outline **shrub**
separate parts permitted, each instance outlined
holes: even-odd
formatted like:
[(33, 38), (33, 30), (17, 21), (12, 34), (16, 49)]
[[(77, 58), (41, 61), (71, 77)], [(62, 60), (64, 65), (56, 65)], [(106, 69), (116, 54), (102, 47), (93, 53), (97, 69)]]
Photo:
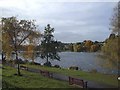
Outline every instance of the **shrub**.
[(35, 65), (40, 65), (42, 64), (38, 63), (34, 62)]
[(78, 70), (78, 67), (76, 66), (72, 66), (70, 67), (69, 68), (69, 69), (76, 70)]
[(52, 67), (51, 62), (48, 62), (44, 63), (44, 66), (47, 66), (51, 67), (51, 65)]
[(60, 68), (60, 66), (58, 65), (54, 65), (55, 68)]

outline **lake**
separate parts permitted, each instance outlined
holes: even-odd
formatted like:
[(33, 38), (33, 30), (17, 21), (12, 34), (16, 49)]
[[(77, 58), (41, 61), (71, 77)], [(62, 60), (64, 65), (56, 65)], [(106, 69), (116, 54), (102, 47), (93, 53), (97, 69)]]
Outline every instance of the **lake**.
[[(100, 53), (95, 53), (79, 52), (63, 52), (59, 53), (59, 54), (61, 58), (61, 60), (59, 61), (55, 60), (51, 60), (52, 65), (59, 65), (64, 68), (69, 68), (71, 66), (76, 66), (80, 68), (78, 69), (82, 69), (84, 71), (90, 71), (94, 69), (95, 69), (99, 72), (107, 74), (118, 74), (118, 69), (117, 65), (115, 65), (110, 61), (106, 59), (104, 59), (98, 56)], [(35, 61), (39, 63), (43, 63), (41, 64), (45, 63), (46, 60), (42, 59), (39, 57), (37, 57)]]
[[(60, 61), (54, 60), (50, 60), (53, 66), (54, 65), (59, 65), (63, 68), (69, 68), (71, 66), (75, 66), (79, 67), (79, 71), (81, 69), (84, 71), (90, 71), (95, 69), (99, 72), (106, 74), (118, 74), (118, 69), (117, 65), (114, 65), (110, 60), (104, 59), (98, 56), (100, 53), (96, 53), (80, 52), (61, 52), (60, 54), (59, 52), (59, 57), (60, 55), (61, 59)], [(38, 56), (35, 60), (35, 62), (40, 63), (42, 64), (46, 62), (46, 60), (42, 59), (39, 57)]]

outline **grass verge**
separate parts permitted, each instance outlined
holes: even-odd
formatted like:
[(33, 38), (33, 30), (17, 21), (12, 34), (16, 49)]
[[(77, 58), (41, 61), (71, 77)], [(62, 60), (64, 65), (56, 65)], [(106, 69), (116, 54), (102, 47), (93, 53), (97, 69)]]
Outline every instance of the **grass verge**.
[(16, 69), (13, 68), (8, 66), (4, 66), (4, 69), (2, 71), (2, 76), (3, 76), (2, 78), (4, 82), (3, 84), (3, 88), (7, 87), (10, 88), (73, 88), (73, 86), (69, 86), (68, 82), (60, 81), (44, 77), (39, 74), (35, 73), (32, 73), (27, 71), (21, 70), (21, 73), (24, 75), (22, 76), (13, 75), (16, 73)]
[(100, 83), (111, 85), (116, 86), (117, 88), (118, 84), (117, 75), (110, 75), (99, 73), (92, 73), (83, 71), (79, 71), (64, 69), (62, 67), (62, 69), (51, 67), (41, 66), (37, 65), (23, 64), (25, 65), (32, 68), (46, 70), (57, 73), (59, 73), (69, 76), (73, 76), (78, 78), (82, 78), (82, 79), (94, 81)]

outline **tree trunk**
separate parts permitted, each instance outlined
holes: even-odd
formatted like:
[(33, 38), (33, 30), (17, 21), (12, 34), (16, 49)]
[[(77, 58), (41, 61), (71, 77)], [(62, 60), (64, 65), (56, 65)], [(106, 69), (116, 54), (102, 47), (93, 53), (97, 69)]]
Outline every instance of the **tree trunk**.
[(6, 56), (4, 52), (2, 50), (2, 61), (4, 62), (6, 60)]
[(34, 64), (34, 58), (32, 58), (32, 64)]
[(32, 62), (34, 65), (34, 52), (32, 55)]
[(47, 64), (48, 62), (48, 53), (47, 55)]
[(4, 60), (4, 55), (2, 51), (2, 60)]
[(16, 56), (17, 64), (17, 72), (19, 77), (21, 75), (20, 70), (20, 64), (19, 66), (20, 63), (18, 59), (18, 51), (17, 53), (18, 49), (17, 46), (18, 48), (18, 46), (16, 42), (17, 41), (16, 32), (14, 32), (15, 42), (14, 40), (15, 44), (14, 42), (14, 48)]
[(16, 50), (15, 52), (16, 54), (17, 66), (17, 72), (19, 76), (21, 75), (20, 71), (20, 67), (18, 58), (18, 54)]

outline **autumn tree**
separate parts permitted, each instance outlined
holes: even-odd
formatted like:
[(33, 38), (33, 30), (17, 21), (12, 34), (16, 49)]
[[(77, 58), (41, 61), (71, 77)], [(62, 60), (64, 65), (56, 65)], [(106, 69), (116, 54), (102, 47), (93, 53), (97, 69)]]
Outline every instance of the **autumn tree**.
[(94, 43), (90, 40), (86, 40), (84, 46), (88, 52), (89, 50), (90, 52), (90, 49), (93, 44)]
[(3, 60), (2, 48), (2, 26), (0, 22), (0, 54), (2, 54), (2, 58)]
[(99, 50), (100, 46), (98, 44), (95, 44), (91, 45), (90, 51), (93, 52), (95, 52)]
[(41, 42), (41, 58), (45, 59), (44, 58), (46, 59), (46, 61), (45, 65), (50, 66), (51, 66), (51, 62), (50, 64), (49, 59), (50, 59), (54, 60), (52, 59), (60, 60), (60, 58), (57, 52), (58, 52), (58, 42), (54, 40), (53, 31), (54, 33), (54, 28), (51, 28), (50, 24), (48, 24), (46, 28), (45, 26), (45, 28), (42, 41)]
[(118, 39), (120, 37), (115, 37), (114, 39), (108, 38), (110, 39), (107, 39), (106, 43), (103, 45), (102, 50), (105, 55), (110, 58), (113, 62), (117, 63), (120, 57), (119, 52)]
[[(17, 20), (17, 18), (15, 17), (11, 17), (7, 18), (2, 18), (2, 32), (3, 36), (5, 34), (7, 39), (8, 39), (7, 41), (5, 39), (3, 42), (4, 44), (2, 45), (3, 49), (3, 50), (7, 47), (12, 47), (12, 50), (10, 51), (14, 51), (17, 62), (17, 67), (18, 65), (17, 71), (18, 75), (21, 75), (20, 70), (18, 54), (18, 47), (21, 45), (26, 43), (29, 39), (28, 37), (31, 36), (37, 36), (39, 35), (37, 31), (36, 30), (36, 24), (35, 26), (34, 21), (24, 20)], [(7, 52), (10, 50), (8, 49), (6, 52)], [(10, 42), (6, 42), (8, 41)]]
[(69, 44), (69, 49), (72, 53), (74, 51), (73, 44), (71, 44), (73, 43)]
[(111, 21), (110, 26), (110, 30), (112, 30), (111, 34), (110, 34), (109, 38), (106, 39), (105, 42), (104, 46), (102, 48), (103, 53), (107, 56), (115, 63), (120, 63), (120, 58), (119, 60), (120, 56), (120, 45), (119, 47), (120, 39), (120, 33), (119, 35), (120, 31), (120, 2), (118, 2), (116, 8), (115, 6), (114, 11)]
[(82, 46), (79, 44), (75, 43), (74, 45), (73, 43), (73, 48), (74, 52), (81, 52), (82, 50)]
[(75, 44), (77, 43), (73, 44), (73, 51), (76, 52), (77, 52), (77, 44)]
[(31, 59), (34, 64), (35, 52), (35, 46), (31, 44), (30, 44), (26, 46), (26, 50), (23, 55), (26, 60), (27, 60)]
[(110, 26), (111, 24), (110, 30), (112, 30), (112, 33), (116, 33), (114, 34), (119, 35), (120, 33), (120, 1), (119, 1), (114, 9), (114, 13), (111, 19), (111, 21)]
[[(33, 65), (34, 63), (34, 61), (36, 57), (36, 52), (39, 50), (36, 50), (37, 45), (39, 45), (38, 41), (39, 43), (41, 38), (41, 37), (37, 35), (36, 34), (33, 38), (33, 36), (29, 36), (28, 38), (29, 40), (28, 41), (28, 45), (26, 45), (26, 52), (24, 52), (24, 58), (28, 60), (30, 60), (28, 59), (32, 60)], [(42, 35), (41, 34), (41, 36), (42, 36)]]

